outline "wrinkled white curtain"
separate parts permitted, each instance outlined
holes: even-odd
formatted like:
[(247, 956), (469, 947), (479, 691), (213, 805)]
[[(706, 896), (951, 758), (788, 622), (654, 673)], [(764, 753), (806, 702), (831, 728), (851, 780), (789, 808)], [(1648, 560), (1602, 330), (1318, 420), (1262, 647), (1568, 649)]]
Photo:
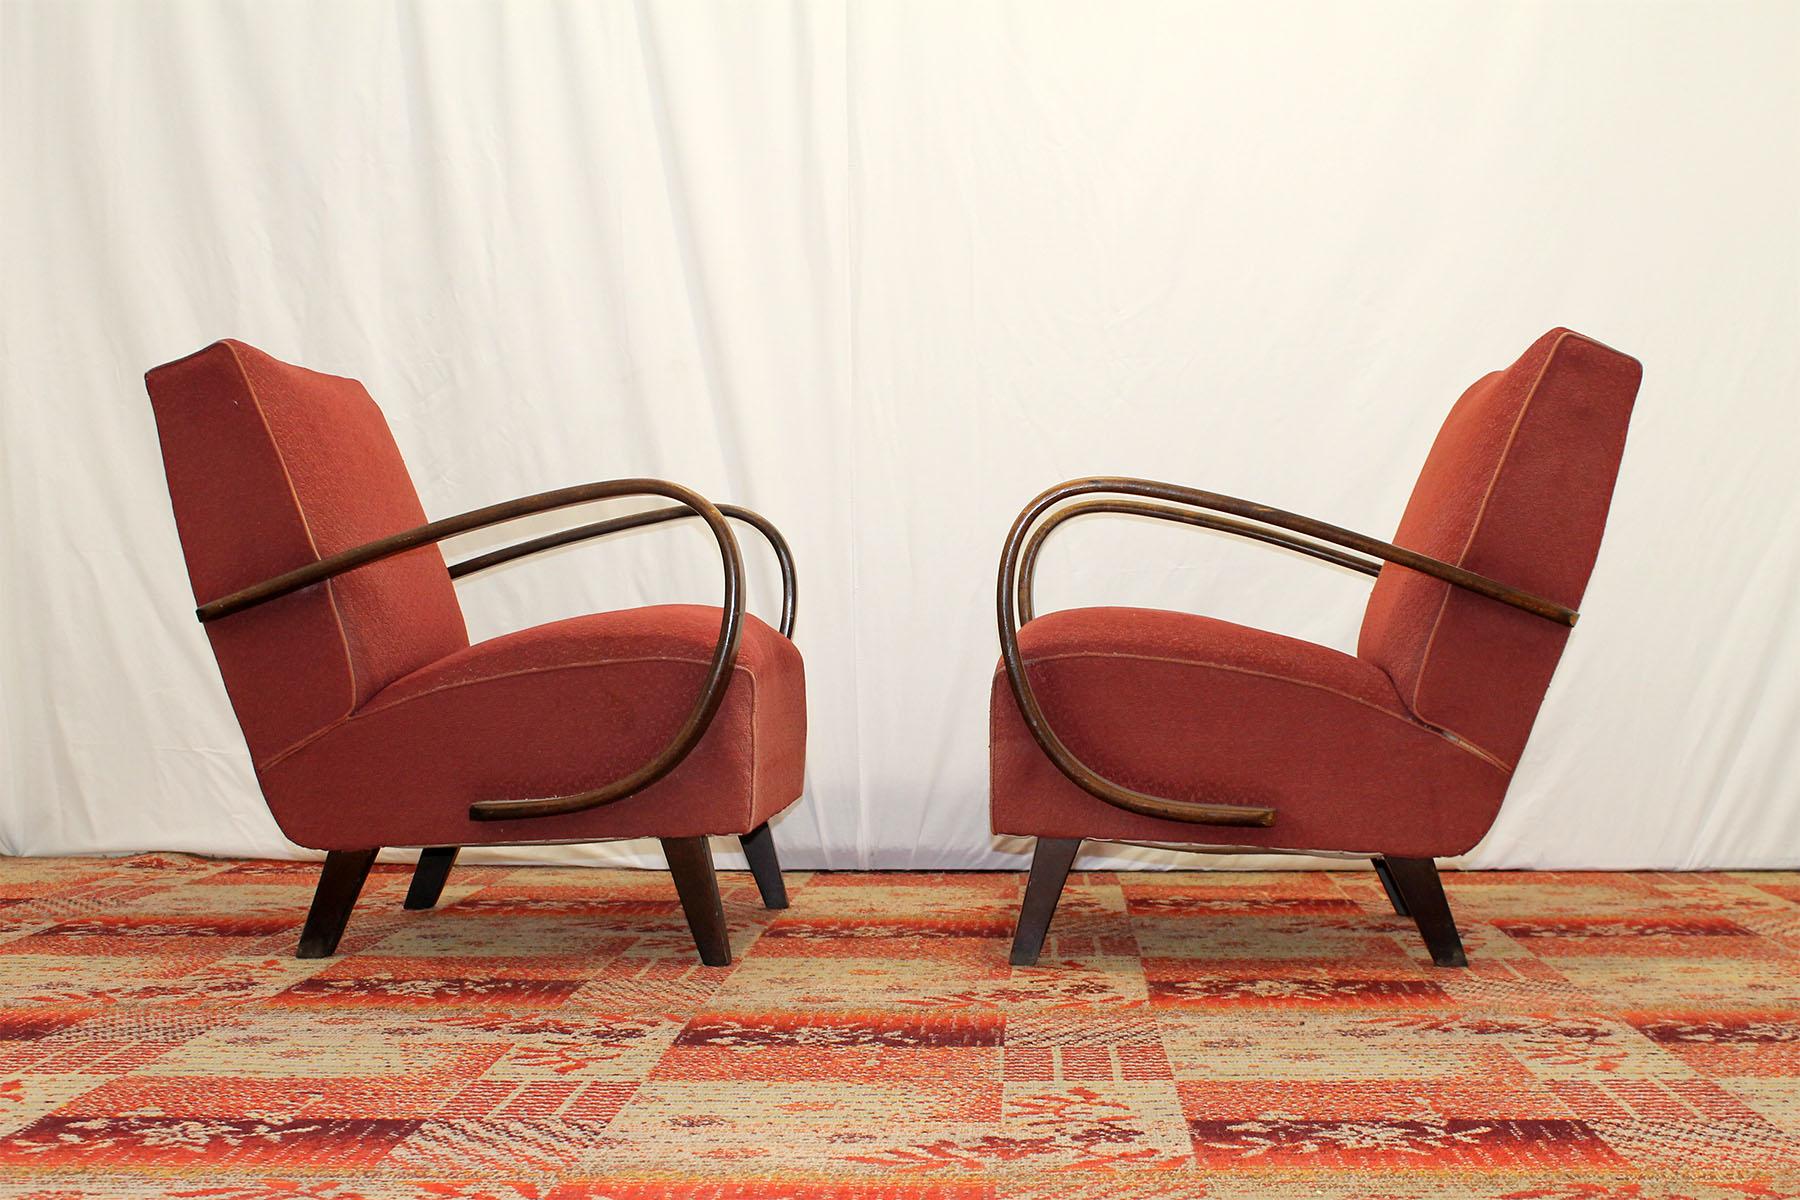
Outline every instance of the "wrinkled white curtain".
[[(769, 514), (797, 550), (812, 716), (808, 795), (777, 827), (793, 867), (1016, 867), (1019, 848), (987, 834), (985, 750), (995, 557), (1009, 520), (1035, 491), (1073, 474), (1132, 473), (1243, 495), (1386, 536), (1444, 411), (1465, 385), (1562, 323), (1641, 356), (1647, 369), (1606, 543), (1577, 629), (1500, 822), (1471, 864), (1576, 867), (1800, 864), (1800, 99), (1800, 8), (1786, 3), (971, 4), (11, 3), (0, 4), (0, 503), (0, 851), (294, 854), (265, 812), (188, 593), (140, 373), (224, 335), (366, 383), (387, 413), (432, 516), (577, 481), (656, 473)], [(1351, 648), (1366, 588), (1358, 577), (1210, 534), (1101, 518), (1062, 533), (1044, 557), (1042, 604), (1131, 603), (1190, 609)], [(509, 567), (460, 588), (477, 637), (594, 608), (717, 595), (716, 562), (700, 529), (663, 528)], [(775, 572), (749, 539), (754, 608), (774, 611)], [(589, 861), (658, 861), (625, 845), (529, 853)]]

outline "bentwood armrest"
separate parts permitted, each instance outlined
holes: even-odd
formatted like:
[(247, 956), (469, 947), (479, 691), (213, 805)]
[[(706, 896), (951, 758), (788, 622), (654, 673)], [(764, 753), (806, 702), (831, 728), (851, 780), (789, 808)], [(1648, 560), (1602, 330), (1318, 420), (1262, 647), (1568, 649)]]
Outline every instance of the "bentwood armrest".
[[(725, 579), (720, 632), (700, 697), (671, 741), (646, 764), (603, 788), (564, 796), (483, 801), (470, 806), (471, 820), (494, 820), (547, 816), (578, 812), (608, 804), (643, 790), (672, 771), (698, 744), (723, 700), (735, 664), (743, 613), (744, 577), (740, 551), (721, 510), (694, 491), (666, 480), (639, 478), (591, 483), (535, 494), (433, 522), (327, 557), (202, 605), (196, 612), (202, 623), (217, 620), (364, 566), (453, 536), (543, 512), (609, 498), (655, 495), (677, 501), (683, 507), (620, 519), (646, 525), (691, 514), (706, 520), (721, 553)], [(463, 573), (548, 547), (540, 539), (475, 559), (463, 565)], [(784, 582), (791, 582), (791, 565), (784, 561)], [(776, 533), (778, 557), (786, 549)], [(595, 530), (588, 537), (616, 530)]]
[(1225, 532), (1285, 548), (1372, 576), (1380, 574), (1380, 563), (1247, 522), (1167, 505), (1127, 500), (1092, 500), (1069, 505), (1054, 512), (1037, 527), (1026, 544), (1020, 561), (1018, 607), (1021, 626), (1034, 618), (1033, 586), (1038, 556), (1050, 533), (1073, 518), (1102, 513), (1142, 516)]
[[(702, 515), (696, 510), (682, 506), (674, 506), (583, 525), (484, 553), (449, 566), (450, 577), (459, 578), (497, 566), (524, 556), (634, 529)], [(751, 510), (731, 504), (721, 504), (716, 506), (724, 517), (748, 524), (757, 530), (769, 544), (777, 560), (782, 580), (783, 597), (778, 629), (783, 636), (792, 638), (797, 604), (797, 577), (790, 546), (773, 522)]]
[[(997, 599), (1002, 658), (1011, 690), (1030, 733), (1061, 773), (1091, 795), (1127, 811), (1190, 823), (1265, 827), (1275, 824), (1276, 810), (1269, 807), (1197, 803), (1154, 796), (1121, 786), (1084, 765), (1053, 732), (1032, 690), (1018, 644), (1018, 625), (1033, 619), (1032, 584), (1041, 543), (1054, 528), (1073, 517), (1104, 512), (1127, 513), (1209, 528), (1270, 543), (1371, 575), (1379, 574), (1381, 561), (1408, 568), (1563, 625), (1573, 626), (1578, 615), (1569, 608), (1440, 560), (1301, 515), (1212, 492), (1130, 477), (1095, 477), (1067, 481), (1040, 494), (1021, 513), (1009, 533), (1001, 559)], [(1060, 503), (1094, 493), (1139, 496), (1160, 502), (1094, 501), (1074, 504), (1053, 513), (1033, 535), (1033, 527)], [(1229, 513), (1240, 520), (1212, 516), (1206, 511)]]

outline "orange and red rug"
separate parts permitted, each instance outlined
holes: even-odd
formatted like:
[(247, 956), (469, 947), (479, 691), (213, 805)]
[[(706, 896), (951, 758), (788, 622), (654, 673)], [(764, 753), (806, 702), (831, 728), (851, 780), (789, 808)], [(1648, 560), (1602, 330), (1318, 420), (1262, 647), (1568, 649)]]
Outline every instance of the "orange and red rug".
[(1800, 876), (1792, 874), (1451, 874), (1447, 880), (1472, 962), (1466, 972), (1432, 968), (1410, 924), (1391, 914), (1372, 872), (1074, 876), (1038, 969), (1010, 968), (1006, 946), (1022, 883), (1015, 874), (790, 874), (792, 909), (766, 914), (746, 876), (724, 876), (737, 963), (724, 971), (699, 966), (666, 874), (577, 869), (458, 867), (436, 912), (402, 912), (407, 868), (377, 866), (336, 960), (300, 962), (290, 956), (316, 867), (148, 855), (128, 860), (0, 860), (0, 1195), (255, 1198), (491, 1197), (518, 1200), (793, 1197), (797, 1200), (1123, 1200), (1134, 1197), (1501, 1197), (1552, 1200), (1800, 1197)]

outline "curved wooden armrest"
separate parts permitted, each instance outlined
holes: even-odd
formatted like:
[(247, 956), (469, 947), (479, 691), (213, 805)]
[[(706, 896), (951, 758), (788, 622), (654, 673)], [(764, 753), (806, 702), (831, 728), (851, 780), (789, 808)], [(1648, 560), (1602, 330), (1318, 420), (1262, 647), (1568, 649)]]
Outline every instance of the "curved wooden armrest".
[(1251, 523), (1171, 506), (1124, 500), (1092, 500), (1069, 505), (1054, 512), (1038, 526), (1025, 546), (1021, 559), (1019, 575), (1018, 608), (1021, 626), (1034, 619), (1033, 584), (1038, 555), (1049, 534), (1066, 522), (1080, 516), (1102, 513), (1144, 516), (1225, 532), (1279, 546), (1372, 576), (1379, 575), (1380, 563)]
[[(698, 511), (682, 506), (674, 506), (583, 525), (491, 551), (451, 565), (448, 572), (454, 578), (459, 578), (532, 554), (632, 529), (698, 516)], [(797, 605), (797, 576), (790, 547), (776, 526), (766, 518), (751, 510), (730, 504), (716, 506), (725, 517), (743, 522), (755, 528), (769, 544), (778, 562), (783, 588), (783, 597), (778, 631), (791, 640)]]
[[(1009, 532), (1000, 563), (997, 601), (1002, 657), (1009, 684), (1029, 731), (1056, 767), (1076, 785), (1105, 802), (1145, 815), (1199, 824), (1270, 826), (1275, 822), (1276, 810), (1267, 807), (1194, 803), (1149, 795), (1117, 784), (1084, 765), (1052, 730), (1031, 688), (1017, 640), (1019, 624), (1032, 618), (1031, 582), (1042, 542), (1053, 527), (1075, 516), (1104, 511), (1123, 512), (1171, 520), (1256, 538), (1367, 573), (1379, 574), (1379, 565), (1317, 543), (1327, 543), (1420, 572), (1564, 625), (1573, 625), (1578, 615), (1569, 608), (1439, 560), (1317, 520), (1221, 494), (1176, 485), (1126, 477), (1095, 477), (1067, 481), (1043, 492), (1022, 511)], [(1078, 504), (1059, 512), (1027, 544), (1027, 536), (1043, 514), (1062, 502), (1095, 493), (1141, 496), (1161, 504), (1107, 501)], [(1213, 510), (1258, 523), (1253, 525), (1186, 510)]]
[(551, 510), (615, 497), (658, 495), (675, 501), (707, 522), (720, 550), (725, 579), (721, 626), (702, 693), (678, 732), (650, 762), (603, 788), (564, 796), (483, 801), (470, 806), (470, 819), (485, 821), (548, 816), (582, 811), (611, 803), (643, 790), (673, 770), (696, 746), (722, 703), (736, 660), (743, 613), (744, 578), (740, 551), (722, 512), (698, 493), (669, 481), (640, 478), (592, 483), (535, 494), (433, 522), (330, 556), (200, 606), (196, 613), (202, 622), (217, 620), (364, 566), (456, 535)]

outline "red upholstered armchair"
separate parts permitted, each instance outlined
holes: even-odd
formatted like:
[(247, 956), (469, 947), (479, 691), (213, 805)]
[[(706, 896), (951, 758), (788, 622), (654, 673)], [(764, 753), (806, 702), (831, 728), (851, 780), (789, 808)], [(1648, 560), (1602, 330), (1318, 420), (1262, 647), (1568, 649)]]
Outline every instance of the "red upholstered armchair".
[[(433, 907), (461, 846), (659, 837), (703, 962), (728, 964), (730, 946), (707, 835), (739, 834), (766, 906), (787, 906), (769, 821), (801, 794), (806, 711), (802, 658), (790, 639), (796, 598), (791, 554), (778, 531), (762, 517), (657, 479), (626, 479), (560, 489), (428, 523), (384, 418), (360, 383), (287, 365), (239, 342), (225, 341), (147, 373), (172, 502), (196, 600), (270, 810), (288, 839), (328, 854), (297, 952), (302, 959), (332, 955), (379, 847), (422, 846), (405, 907)], [(451, 580), (540, 550), (695, 515), (707, 523), (724, 562), (723, 606), (668, 605), (590, 614), (471, 645)], [(447, 568), (438, 541), (528, 515), (622, 495), (666, 497), (677, 505), (584, 525), (485, 553)], [(779, 631), (743, 611), (743, 566), (728, 517), (751, 525), (774, 547), (785, 585)]]
[[(1226, 850), (1315, 852), (1372, 858), (1397, 913), (1412, 916), (1438, 966), (1467, 963), (1433, 859), (1469, 851), (1493, 824), (1561, 653), (1597, 554), (1641, 373), (1638, 361), (1565, 329), (1542, 336), (1510, 368), (1484, 376), (1462, 396), (1439, 431), (1392, 545), (1292, 513), (1190, 488), (1126, 478), (1079, 479), (1045, 491), (1020, 514), (1002, 552), (998, 596), (1002, 660), (991, 695), (991, 808), (993, 832), (1038, 838), (1012, 953), (1014, 964), (1036, 963), (1064, 882), (1083, 839)], [(1206, 617), (1133, 608), (1074, 609), (1034, 618), (1031, 580), (1043, 538), (1066, 519), (1094, 513), (1136, 514), (1254, 538), (1376, 577), (1355, 655)], [(1142, 499), (1067, 500), (1098, 493)]]

